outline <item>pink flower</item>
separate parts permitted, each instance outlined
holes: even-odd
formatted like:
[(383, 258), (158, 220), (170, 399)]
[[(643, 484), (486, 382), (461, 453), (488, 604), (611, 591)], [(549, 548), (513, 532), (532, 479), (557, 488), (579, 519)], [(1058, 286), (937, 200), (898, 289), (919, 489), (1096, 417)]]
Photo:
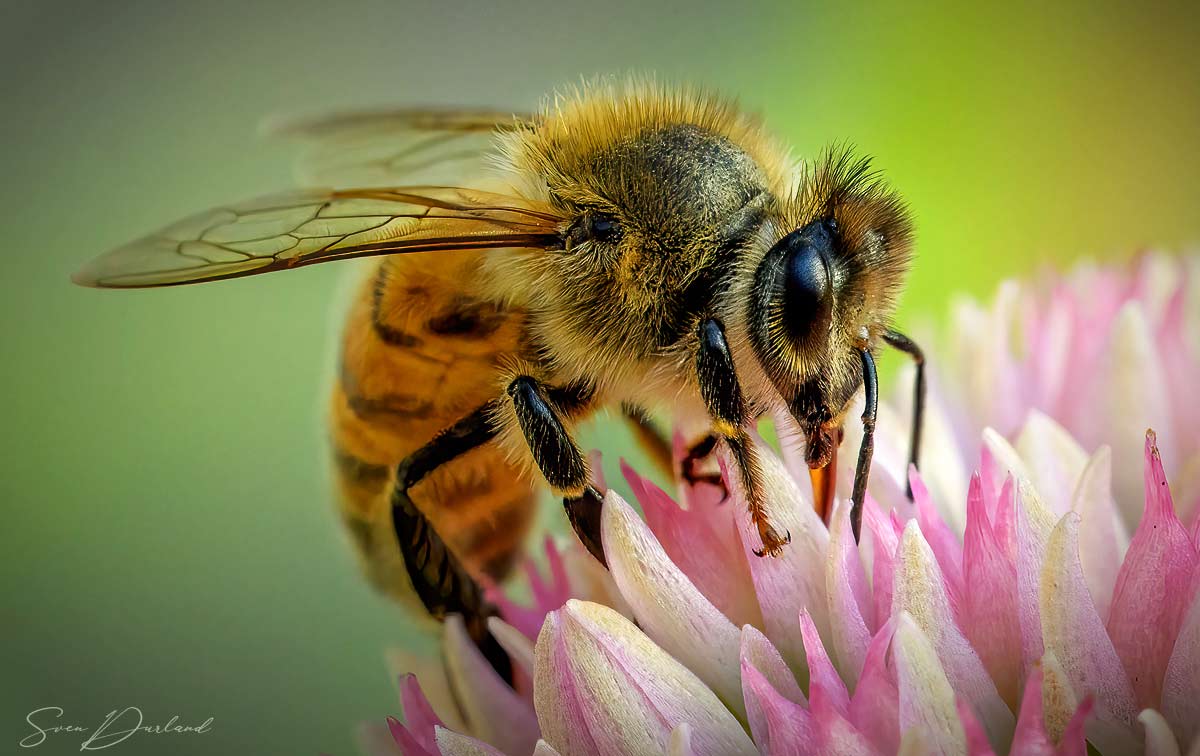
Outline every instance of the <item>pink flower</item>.
[[(780, 455), (762, 446), (769, 516), (793, 538), (779, 559), (753, 556), (760, 543), (736, 486), (722, 503), (711, 488), (679, 486), (677, 501), (629, 468), (623, 470), (646, 519), (612, 491), (606, 495), (601, 531), (610, 574), (574, 543), (561, 552), (548, 542), (549, 579), (531, 573), (532, 608), (501, 599), (502, 614), (490, 624), (518, 670), (515, 690), (497, 676), (453, 619), (446, 626), (442, 659), (419, 661), (425, 692), (410, 675), (400, 681), (405, 721), (366, 734), (376, 753), (435, 754), (938, 754), (1085, 754), (1089, 745), (1102, 754), (1200, 755), (1200, 432), (1200, 403), (1191, 400), (1191, 381), (1200, 374), (1200, 291), (1194, 262), (1146, 256), (1134, 271), (1086, 269), (1039, 292), (1006, 284), (990, 310), (968, 302), (957, 307), (949, 342), (935, 350), (922, 474), (905, 469), (905, 402), (882, 407), (861, 545), (851, 538), (844, 504), (838, 504), (828, 528), (814, 512), (802, 457), (785, 441)], [(839, 503), (847, 500), (848, 471), (841, 471)], [(910, 475), (915, 501), (903, 496)]]

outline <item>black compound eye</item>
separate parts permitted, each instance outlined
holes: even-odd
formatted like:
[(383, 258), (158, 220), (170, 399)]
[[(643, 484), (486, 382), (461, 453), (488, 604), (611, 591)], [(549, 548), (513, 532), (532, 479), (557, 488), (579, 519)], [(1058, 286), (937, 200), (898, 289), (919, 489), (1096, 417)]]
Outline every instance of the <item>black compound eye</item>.
[(592, 237), (599, 240), (606, 241), (616, 236), (618, 232), (618, 224), (611, 216), (605, 215), (594, 215), (591, 220), (591, 225)]
[(590, 212), (577, 218), (567, 232), (566, 237), (568, 249), (583, 242), (590, 241), (610, 241), (620, 236), (620, 228), (618, 223), (611, 215)]
[(808, 333), (828, 319), (832, 305), (831, 261), (833, 257), (833, 239), (828, 224), (818, 221), (788, 235), (779, 244), (785, 245), (782, 272), (782, 306), (785, 325), (798, 337)]

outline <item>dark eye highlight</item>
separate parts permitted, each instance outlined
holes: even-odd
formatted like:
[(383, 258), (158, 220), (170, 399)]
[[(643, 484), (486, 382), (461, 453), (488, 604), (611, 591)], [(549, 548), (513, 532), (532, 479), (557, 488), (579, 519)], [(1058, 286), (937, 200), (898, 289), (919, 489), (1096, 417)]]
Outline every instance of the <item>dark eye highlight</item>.
[(576, 219), (565, 235), (568, 249), (580, 243), (593, 240), (598, 241), (612, 241), (620, 236), (620, 227), (615, 218), (606, 214), (589, 212)]
[(832, 250), (832, 239), (828, 228), (823, 223), (809, 225), (785, 238), (788, 244), (784, 261), (782, 302), (785, 323), (796, 332), (806, 332), (819, 321), (829, 305), (832, 285), (830, 278), (829, 261)]
[(592, 217), (591, 228), (593, 238), (604, 241), (608, 240), (616, 236), (618, 231), (618, 226), (615, 220), (611, 216), (603, 215), (597, 215)]
[(790, 233), (773, 245), (760, 264), (755, 276), (755, 287), (759, 294), (751, 308), (750, 318), (757, 321), (756, 331), (760, 349), (767, 350), (770, 338), (782, 339), (797, 344), (815, 345), (815, 340), (825, 338), (831, 324), (835, 297), (836, 231), (826, 219), (818, 219)]

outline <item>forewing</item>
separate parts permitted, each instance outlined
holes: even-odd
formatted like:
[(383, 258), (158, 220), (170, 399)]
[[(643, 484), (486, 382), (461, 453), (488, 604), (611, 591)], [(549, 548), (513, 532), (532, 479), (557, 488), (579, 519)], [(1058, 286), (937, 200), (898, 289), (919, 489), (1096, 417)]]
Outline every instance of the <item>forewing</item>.
[(271, 133), (300, 140), (307, 143), (296, 165), (297, 178), (302, 185), (362, 186), (367, 187), (413, 184), (448, 185), (468, 184), (487, 174), (489, 157), (494, 154), (496, 133), (530, 127), (531, 117), (498, 110), (417, 108), (347, 113), (282, 124), (268, 129)]
[(439, 187), (408, 187), (387, 189), (325, 190), (299, 191), (217, 208), (188, 218), (97, 258), (78, 272), (72, 280), (87, 287), (120, 288), (165, 286), (253, 275), (333, 260), (397, 253), (466, 250), (508, 247), (553, 248), (560, 244), (559, 218), (547, 207), (519, 198), (466, 189)]

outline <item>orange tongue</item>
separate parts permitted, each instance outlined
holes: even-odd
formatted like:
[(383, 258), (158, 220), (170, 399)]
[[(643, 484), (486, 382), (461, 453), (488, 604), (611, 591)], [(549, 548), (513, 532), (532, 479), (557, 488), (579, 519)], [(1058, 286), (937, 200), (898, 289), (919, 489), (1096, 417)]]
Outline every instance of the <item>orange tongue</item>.
[(837, 446), (834, 446), (828, 464), (819, 468), (810, 468), (810, 475), (814, 496), (814, 507), (819, 516), (828, 524), (834, 495), (837, 454)]

